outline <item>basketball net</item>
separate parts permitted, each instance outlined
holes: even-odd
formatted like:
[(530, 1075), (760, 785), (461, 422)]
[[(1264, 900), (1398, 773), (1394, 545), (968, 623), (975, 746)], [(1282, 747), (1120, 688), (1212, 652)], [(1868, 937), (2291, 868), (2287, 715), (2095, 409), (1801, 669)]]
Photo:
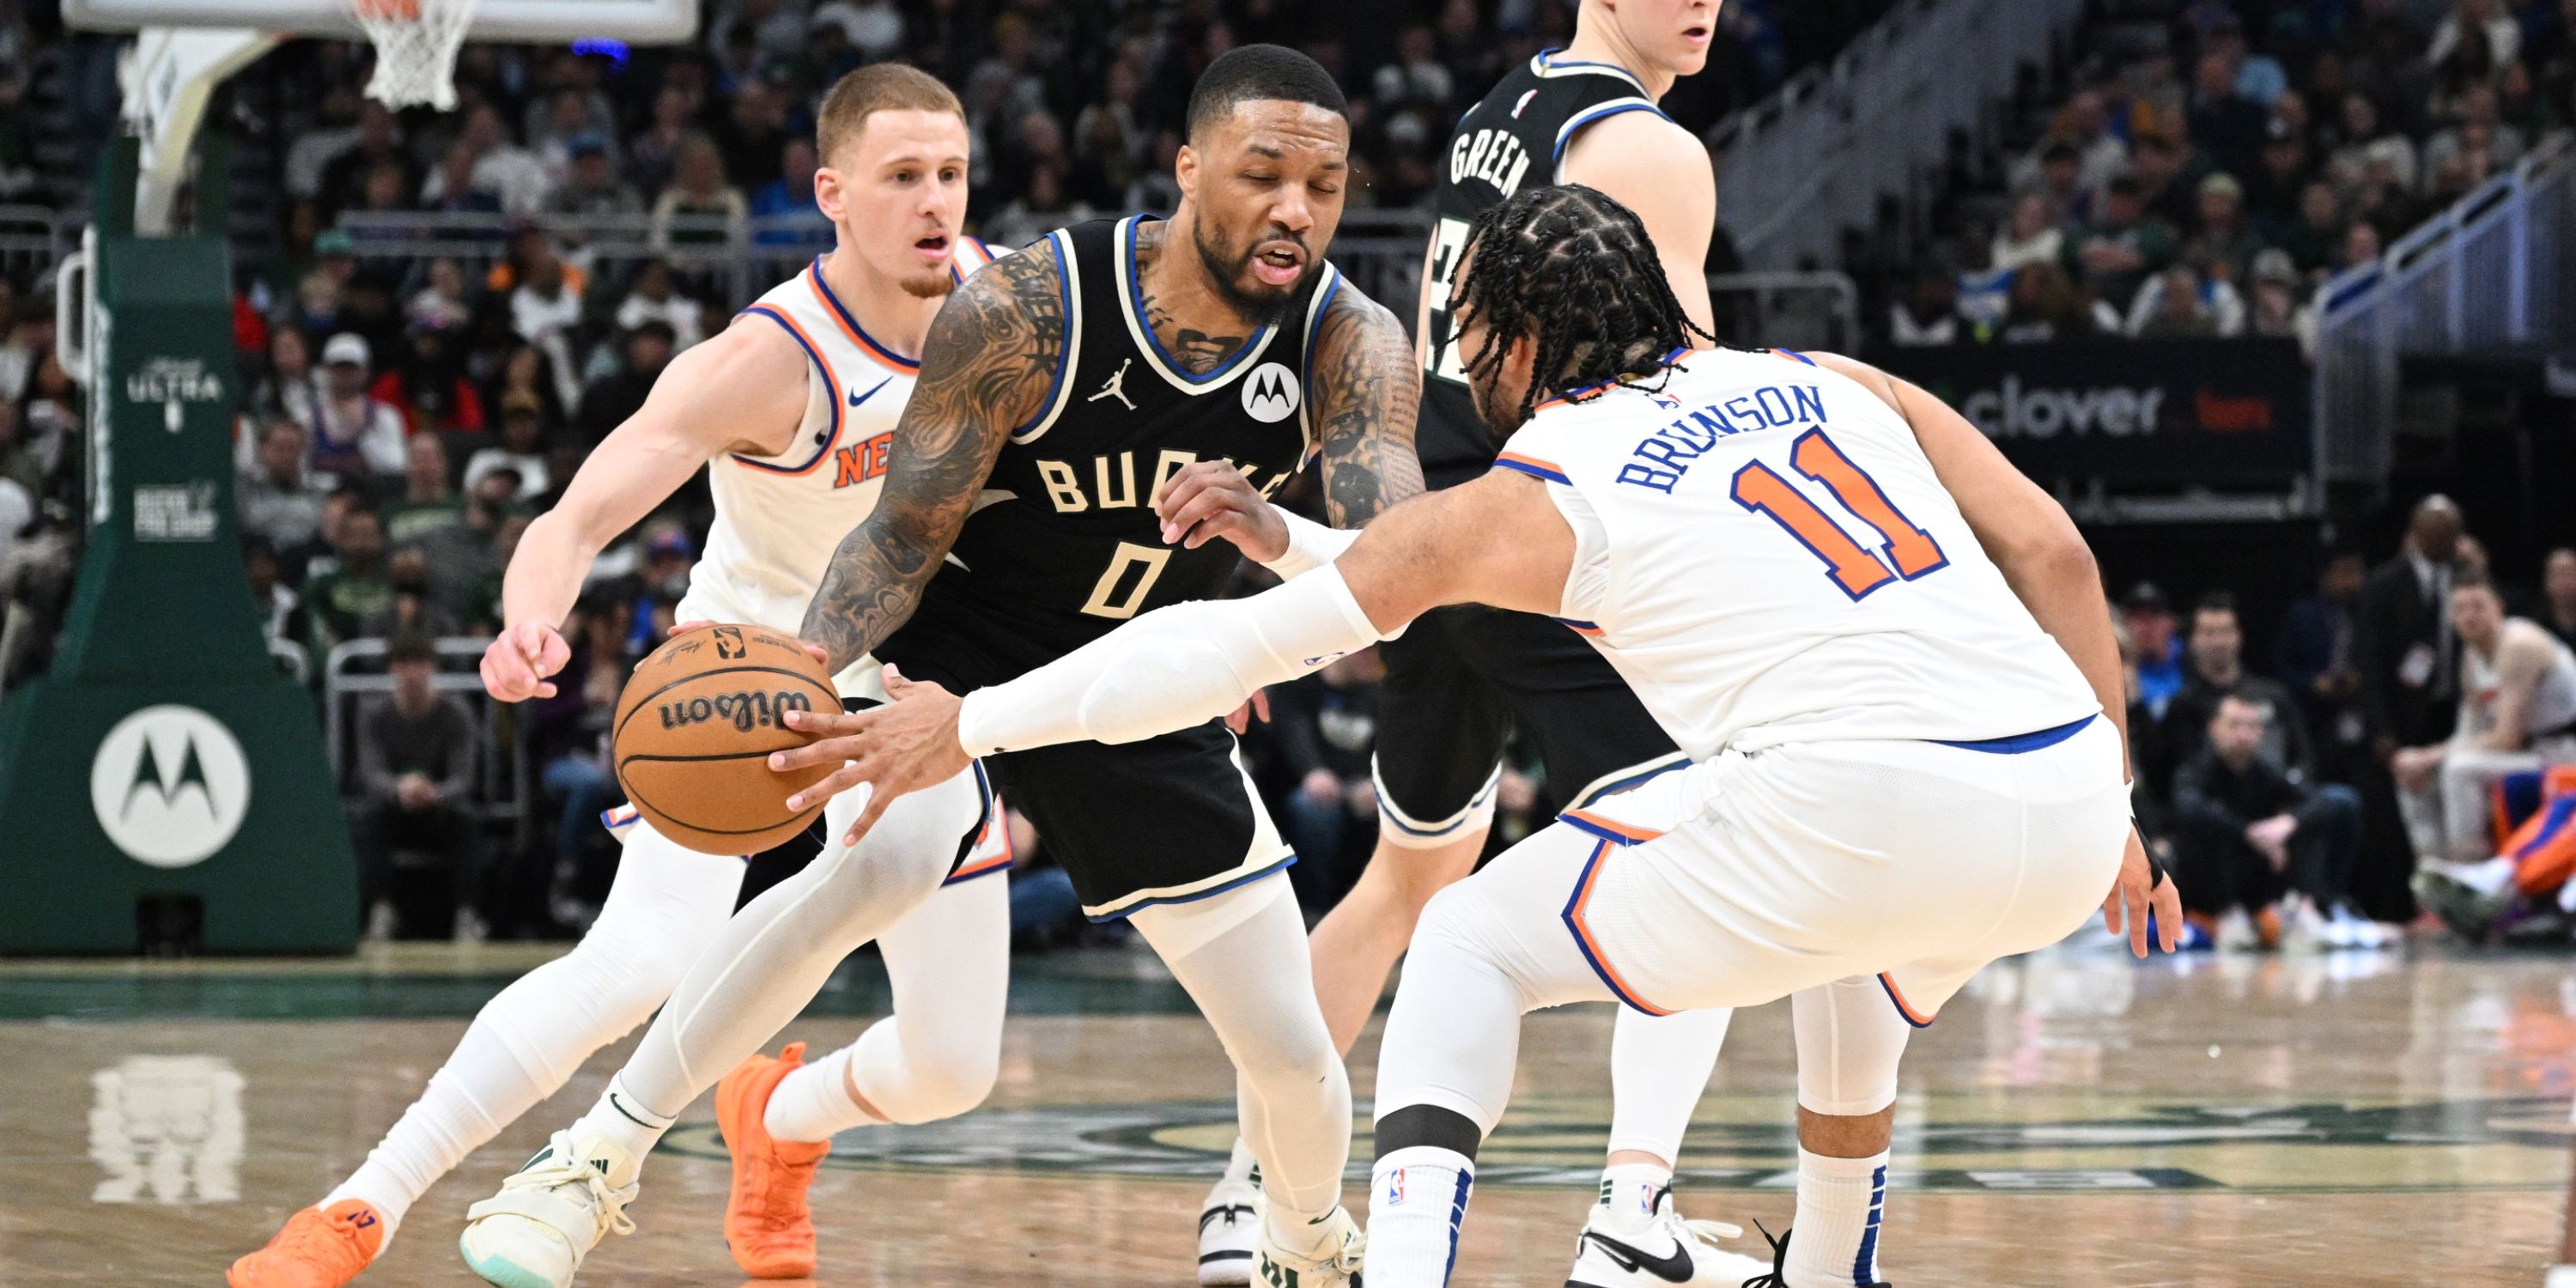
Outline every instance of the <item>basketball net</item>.
[(443, 112), (454, 107), (453, 66), (478, 0), (349, 0), (351, 13), (376, 49), (376, 66), (366, 94), (394, 109), (423, 103)]

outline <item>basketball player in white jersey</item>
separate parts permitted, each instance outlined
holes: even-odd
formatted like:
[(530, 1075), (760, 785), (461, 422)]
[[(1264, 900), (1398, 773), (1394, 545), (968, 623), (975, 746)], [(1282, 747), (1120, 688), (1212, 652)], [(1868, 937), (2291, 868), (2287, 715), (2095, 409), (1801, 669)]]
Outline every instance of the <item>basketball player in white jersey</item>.
[[(875, 504), (895, 422), (910, 393), (921, 339), (947, 292), (991, 252), (962, 233), (969, 140), (956, 98), (929, 75), (883, 64), (844, 77), (821, 104), (817, 202), (838, 228), (836, 251), (762, 297), (725, 331), (675, 358), (643, 407), (588, 456), (559, 506), (532, 523), (505, 576), (505, 629), (482, 662), (487, 691), (503, 702), (550, 695), (570, 652), (559, 631), (598, 552), (704, 467), (709, 469), (718, 519), (677, 614), (680, 622), (745, 622), (793, 631), (840, 536)], [(803, 1192), (832, 1132), (868, 1121), (927, 1121), (979, 1104), (993, 1081), (1007, 981), (1008, 915), (1004, 881), (970, 880), (1008, 867), (999, 825), (961, 861), (960, 837), (981, 831), (986, 799), (971, 774), (946, 785), (894, 835), (814, 862), (870, 862), (919, 886), (918, 907), (880, 935), (897, 1011), (850, 1048), (812, 1066), (759, 1060), (727, 1089), (723, 1127), (739, 1163), (726, 1239), (746, 1272), (801, 1278), (815, 1263)], [(347, 1282), (380, 1254), (409, 1206), (468, 1153), (562, 1085), (586, 1057), (650, 1017), (734, 909), (745, 861), (686, 851), (622, 809), (609, 816), (624, 845), (614, 885), (597, 921), (572, 952), (528, 974), (486, 1005), (446, 1064), (357, 1173), (229, 1272), (232, 1288), (322, 1288)], [(556, 1210), (541, 1187), (520, 1186), (496, 1202), (534, 1223), (533, 1240), (468, 1240), (468, 1255), (499, 1282), (536, 1283), (570, 1275), (543, 1223)], [(835, 678), (844, 698), (876, 698), (875, 666), (864, 659)], [(589, 1154), (559, 1133), (552, 1151), (585, 1176)]]
[(2501, 778), (2576, 762), (2576, 652), (2535, 621), (2507, 615), (2493, 584), (2480, 572), (2454, 571), (2447, 610), (2462, 647), (2456, 732), (2444, 743), (2398, 750), (2392, 762), (2406, 822), (2425, 863), (2414, 879), (2419, 897), (2457, 932), (2475, 942), (2508, 908), (2517, 893), (2515, 859), (2496, 855), (2490, 803)]
[(1600, 648), (1690, 758), (1691, 768), (1572, 812), (1434, 899), (1411, 943), (1380, 1059), (1367, 1281), (1374, 1288), (1436, 1288), (1448, 1281), (1480, 1143), (1505, 1110), (1524, 1011), (1592, 999), (1658, 1013), (1794, 999), (1800, 1078), (1798, 1222), (1776, 1245), (1773, 1288), (1874, 1285), (1896, 1080), (1906, 1025), (1924, 1025), (1984, 962), (2057, 942), (2099, 905), (2143, 955), (2150, 909), (2169, 948), (2180, 905), (2128, 822), (2121, 678), (2094, 562), (2066, 516), (1963, 419), (1921, 391), (1848, 359), (1687, 348), (1683, 316), (1635, 216), (1591, 189), (1527, 190), (1477, 218), (1453, 299), (1477, 404), (1487, 423), (1516, 431), (1486, 478), (1399, 504), (1355, 537), (1261, 515), (1223, 533), (1248, 549), (1338, 559), (1252, 599), (1182, 604), (1147, 614), (1051, 665), (964, 697), (890, 677), (894, 706), (837, 721), (856, 757), (832, 782), (875, 788), (860, 824), (912, 785), (943, 781), (975, 755), (1082, 739), (1117, 744), (1233, 708), (1249, 690), (1294, 678), (1403, 629), (1433, 606), (1473, 601), (1556, 617)]

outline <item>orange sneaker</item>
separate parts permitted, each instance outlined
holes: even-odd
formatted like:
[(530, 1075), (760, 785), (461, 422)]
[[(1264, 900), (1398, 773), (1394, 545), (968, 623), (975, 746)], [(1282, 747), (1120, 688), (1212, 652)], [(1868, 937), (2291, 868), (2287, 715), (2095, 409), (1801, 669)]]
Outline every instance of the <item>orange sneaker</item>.
[(804, 1043), (790, 1043), (776, 1060), (755, 1054), (720, 1080), (716, 1093), (717, 1123), (732, 1157), (732, 1181), (723, 1226), (729, 1251), (741, 1269), (755, 1278), (796, 1279), (811, 1277), (816, 1269), (815, 1233), (806, 1196), (818, 1163), (829, 1151), (829, 1143), (778, 1142), (767, 1133), (764, 1122), (766, 1106), (779, 1083), (802, 1063)]
[(371, 1263), (381, 1249), (385, 1227), (378, 1213), (363, 1200), (346, 1199), (326, 1209), (311, 1206), (296, 1213), (264, 1248), (239, 1258), (229, 1268), (225, 1279), (230, 1288), (337, 1288), (351, 1281)]

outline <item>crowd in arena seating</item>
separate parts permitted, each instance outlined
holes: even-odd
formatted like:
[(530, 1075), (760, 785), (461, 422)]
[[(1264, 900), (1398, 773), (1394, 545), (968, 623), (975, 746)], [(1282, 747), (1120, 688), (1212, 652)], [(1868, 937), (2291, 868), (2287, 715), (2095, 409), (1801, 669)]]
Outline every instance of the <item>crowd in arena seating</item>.
[(2003, 161), (2000, 189), (1967, 196), (1947, 238), (1886, 287), (1885, 338), (1900, 345), (2037, 342), (2091, 336), (2312, 338), (2315, 289), (2335, 271), (2372, 260), (2409, 229), (2513, 166), (2533, 147), (2576, 124), (2576, 0), (2194, 0), (2166, 5), (2110, 4), (2094, 14), (2064, 96), (2040, 111), (2036, 141)]
[[(430, 933), (449, 924), (443, 910), (396, 912), (382, 896), (414, 870), (451, 874), (464, 925), (509, 933), (583, 921), (614, 852), (590, 820), (615, 799), (600, 739), (624, 673), (666, 629), (712, 511), (697, 482), (605, 556), (564, 632), (574, 651), (557, 693), (501, 720), (530, 764), (540, 822), (525, 843), (454, 822), (476, 807), (442, 737), (461, 699), (412, 682), (446, 667), (426, 641), (493, 631), (501, 571), (528, 522), (557, 496), (589, 448), (635, 409), (669, 358), (725, 325), (747, 285), (704, 271), (706, 246), (748, 240), (788, 269), (831, 242), (812, 200), (811, 106), (831, 80), (867, 61), (902, 57), (958, 88), (975, 142), (969, 226), (1031, 226), (1175, 203), (1171, 172), (1189, 87), (1206, 63), (1235, 44), (1271, 40), (1303, 48), (1337, 75), (1353, 105), (1355, 206), (1405, 206), (1424, 199), (1450, 124), (1510, 63), (1571, 38), (1572, 6), (1541, 0), (1424, 0), (1394, 9), (1344, 0), (1116, 4), (1101, 0), (712, 0), (698, 44), (682, 48), (586, 51), (468, 44), (457, 61), (454, 111), (395, 113), (364, 98), (364, 45), (291, 43), (235, 81), (273, 119), (241, 121), (269, 145), (265, 172), (236, 173), (236, 197), (271, 200), (279, 212), (273, 245), (237, 236), (236, 338), (242, 369), (236, 492), (254, 590), (273, 648), (319, 677), (340, 645), (378, 640), (395, 689), (358, 720), (346, 774), (378, 933)], [(51, 302), (16, 295), (35, 281), (0, 279), (0, 587), (14, 635), (0, 635), (0, 684), (39, 668), (77, 556), (79, 392), (51, 361)], [(1366, 855), (1370, 684), (1357, 663), (1283, 698), (1280, 724), (1251, 738), (1280, 810), (1307, 845), (1306, 897), (1328, 903)], [(1735, 0), (1711, 66), (1666, 106), (1699, 130), (1843, 43), (1891, 0)], [(24, 191), (49, 118), (29, 101), (38, 67), (57, 68), (84, 155), (112, 124), (83, 88), (113, 39), (65, 32), (42, 6), (1, 5), (0, 106), (0, 194)], [(430, 216), (467, 216), (456, 236), (505, 238), (485, 255), (422, 260), (389, 243)], [(1069, 891), (1037, 879), (1022, 899), (1034, 934), (1069, 936)], [(584, 233), (638, 227), (653, 255), (600, 257)], [(1506, 786), (1521, 818), (1538, 808), (1534, 784), (1516, 775)]]
[[(454, 667), (428, 641), (493, 631), (501, 575), (521, 534), (677, 353), (722, 328), (743, 299), (690, 254), (709, 240), (749, 236), (794, 262), (829, 240), (812, 209), (811, 103), (833, 77), (868, 60), (902, 56), (959, 87), (976, 145), (970, 227), (1169, 207), (1182, 108), (1196, 71), (1231, 44), (1274, 39), (1316, 55), (1351, 95), (1358, 206), (1418, 203), (1450, 123), (1510, 62), (1568, 38), (1569, 8), (1546, 0), (1423, 0), (1391, 11), (1346, 0), (1183, 3), (714, 0), (700, 46), (612, 53), (469, 45), (458, 62), (455, 112), (394, 114), (362, 98), (364, 46), (289, 45), (253, 72), (275, 99), (275, 247), (242, 241), (235, 332), (241, 363), (237, 496), (253, 590), (273, 648), (318, 677), (339, 645), (378, 640), (393, 692), (359, 720), (346, 783), (375, 895), (421, 868), (495, 934), (582, 923), (615, 850), (591, 819), (617, 799), (601, 740), (625, 672), (667, 630), (712, 509), (696, 482), (604, 556), (564, 631), (573, 652), (556, 694), (499, 718), (535, 789), (517, 836), (474, 825), (479, 787), (448, 757), (459, 699), (418, 682)], [(2576, 0), (2467, 0), (2427, 21), (2405, 0), (2182, 3), (2161, 47), (2088, 65), (2036, 143), (2012, 161), (2009, 215), (1979, 228), (1889, 310), (1898, 343), (2024, 341), (2088, 334), (2293, 334), (2313, 284), (2497, 170), (2576, 114), (2569, 36)], [(2370, 834), (2383, 831), (2352, 637), (2355, 559), (2341, 559), (2283, 641), (2276, 685), (2255, 680), (2226, 603), (2204, 601), (2184, 620), (2152, 593), (2127, 599), (2149, 815), (2180, 868), (2206, 873), (2205, 931), (2261, 939), (2281, 912), (2321, 939), (2369, 940)], [(32, 279), (0, 279), (0, 687), (41, 667), (70, 586), (79, 540), (81, 393), (53, 358), (52, 309)], [(1353, 880), (1374, 838), (1375, 662), (1365, 654), (1273, 694), (1274, 721), (1246, 737), (1256, 772), (1297, 852), (1300, 896), (1318, 912)], [(1848, 40), (1887, 0), (1729, 0), (1710, 69), (1666, 100), (1676, 118), (1698, 130)], [(1, 1), (0, 88), (0, 194), (33, 154), (24, 67), (79, 41)], [(1014, 919), (1039, 942), (1091, 936), (1024, 825)], [(503, 239), (488, 257), (391, 255), (378, 234), (430, 214), (474, 215)], [(1551, 786), (1516, 763), (1501, 778), (1497, 847), (1546, 820)], [(641, 228), (653, 255), (603, 258), (579, 233), (622, 218)], [(379, 910), (377, 931), (424, 934), (422, 918)], [(2576, 623), (2576, 566), (2563, 602), (2553, 579), (2549, 612)]]

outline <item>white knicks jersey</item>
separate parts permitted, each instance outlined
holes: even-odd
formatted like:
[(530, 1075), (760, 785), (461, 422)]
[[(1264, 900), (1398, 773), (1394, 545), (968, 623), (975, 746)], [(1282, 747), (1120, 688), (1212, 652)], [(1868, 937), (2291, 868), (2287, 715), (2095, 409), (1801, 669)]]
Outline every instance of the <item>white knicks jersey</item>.
[[(803, 272), (767, 292), (735, 319), (733, 325), (781, 327), (809, 358), (806, 408), (788, 448), (774, 457), (725, 452), (708, 463), (715, 515), (703, 558), (694, 567), (679, 618), (755, 623), (793, 634), (800, 629), (810, 601), (842, 539), (870, 514), (880, 494), (896, 425), (915, 385), (920, 363), (886, 348), (867, 333), (823, 279), (819, 258)], [(975, 238), (960, 238), (954, 252), (957, 280), (991, 262), (995, 252)]]
[(1683, 357), (1660, 389), (1615, 386), (1579, 402), (1551, 401), (1509, 440), (1496, 465), (1540, 477), (1577, 536), (1577, 553), (1558, 616), (1596, 644), (1676, 742), (1695, 759), (1793, 742), (1853, 739), (1992, 740), (2052, 729), (2099, 713), (2099, 704), (2076, 665), (2039, 626), (1980, 547), (1905, 420), (1862, 385), (1786, 351), (1709, 350)]

